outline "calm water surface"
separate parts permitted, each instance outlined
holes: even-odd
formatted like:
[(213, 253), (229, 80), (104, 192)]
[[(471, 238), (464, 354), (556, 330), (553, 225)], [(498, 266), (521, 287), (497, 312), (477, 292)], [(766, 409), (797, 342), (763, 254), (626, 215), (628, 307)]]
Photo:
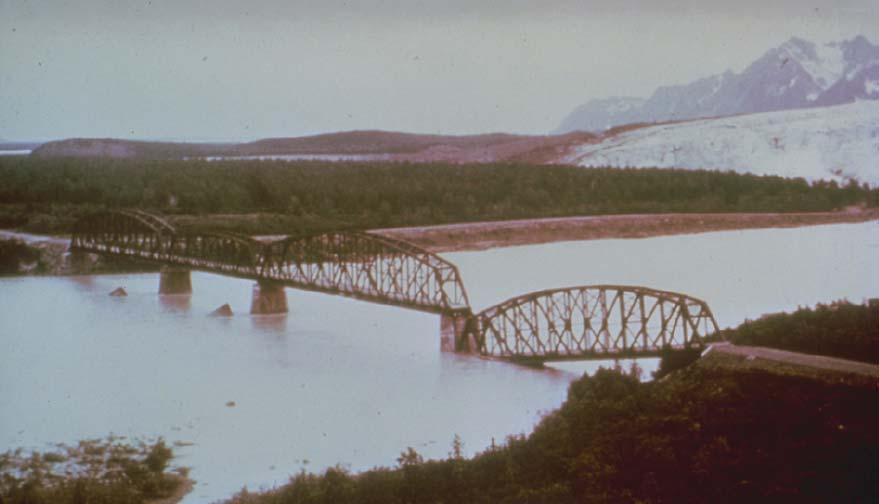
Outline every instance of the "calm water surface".
[[(194, 444), (178, 448), (178, 465), (190, 466), (197, 486), (184, 502), (207, 502), (231, 495), (245, 485), (252, 489), (281, 484), (298, 469), (318, 470), (339, 463), (353, 470), (393, 464), (401, 451), (410, 445), (427, 457), (446, 457), (454, 434), (460, 435), (471, 454), (510, 434), (528, 432), (544, 413), (562, 403), (568, 383), (587, 367), (573, 363), (541, 371), (440, 352), (438, 316), (318, 294), (287, 290), (291, 313), (286, 317), (249, 317), (251, 281), (194, 272), (192, 297), (158, 297), (156, 274), (50, 278), (15, 278), (0, 281), (0, 450), (18, 447), (46, 448), (47, 444), (108, 435), (158, 436)], [(635, 284), (688, 293), (709, 301), (722, 327), (765, 313), (844, 298), (856, 301), (879, 296), (879, 223), (777, 230), (758, 230), (643, 239), (572, 242), (445, 254), (460, 267), (475, 310), (528, 291), (552, 287), (604, 283)], [(206, 314), (225, 302), (237, 313), (232, 319), (213, 319)], [(106, 294), (119, 285), (128, 289), (128, 298), (112, 298)]]

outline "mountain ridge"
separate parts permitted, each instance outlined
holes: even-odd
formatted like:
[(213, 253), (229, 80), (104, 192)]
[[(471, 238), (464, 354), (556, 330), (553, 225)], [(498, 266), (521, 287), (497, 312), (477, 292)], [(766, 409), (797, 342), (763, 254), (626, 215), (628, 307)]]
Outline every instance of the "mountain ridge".
[(698, 79), (688, 84), (658, 87), (649, 98), (620, 97), (591, 100), (572, 111), (552, 133), (559, 134), (574, 131), (602, 131), (610, 127), (635, 122), (645, 123), (717, 117), (733, 115), (836, 105), (852, 102), (859, 99), (879, 99), (879, 46), (874, 45), (861, 34), (850, 40), (819, 44), (795, 37), (766, 52), (740, 73), (730, 71)]

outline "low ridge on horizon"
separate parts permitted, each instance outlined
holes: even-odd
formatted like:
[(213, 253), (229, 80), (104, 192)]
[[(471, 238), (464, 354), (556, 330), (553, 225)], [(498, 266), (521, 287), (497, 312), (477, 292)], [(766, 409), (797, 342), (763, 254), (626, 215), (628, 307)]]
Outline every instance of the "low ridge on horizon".
[(456, 139), (489, 138), (493, 137), (514, 139), (519, 138), (529, 138), (555, 135), (530, 135), (497, 131), (491, 131), (482, 133), (466, 134), (423, 133), (374, 128), (376, 129), (355, 129), (323, 132), (300, 135), (284, 135), (261, 137), (249, 139), (205, 139), (197, 137), (141, 138), (126, 138), (111, 136), (79, 136), (56, 138), (39, 141), (25, 141), (0, 139), (0, 143), (27, 143), (40, 145), (58, 142), (114, 142), (150, 144), (201, 145), (239, 145), (250, 145), (263, 142), (311, 140), (337, 138), (379, 137), (390, 138), (421, 138)]
[(35, 148), (30, 155), (37, 158), (82, 157), (133, 158), (142, 159), (180, 159), (184, 158), (302, 156), (330, 157), (334, 156), (379, 159), (394, 161), (428, 161), (481, 162), (501, 160), (541, 162), (549, 162), (556, 147), (592, 139), (594, 134), (576, 133), (555, 136), (539, 135), (532, 136), (506, 133), (490, 133), (471, 135), (442, 135), (373, 130), (352, 130), (296, 137), (274, 137), (245, 142), (210, 143), (202, 142), (162, 142), (108, 138), (72, 138), (47, 142)]

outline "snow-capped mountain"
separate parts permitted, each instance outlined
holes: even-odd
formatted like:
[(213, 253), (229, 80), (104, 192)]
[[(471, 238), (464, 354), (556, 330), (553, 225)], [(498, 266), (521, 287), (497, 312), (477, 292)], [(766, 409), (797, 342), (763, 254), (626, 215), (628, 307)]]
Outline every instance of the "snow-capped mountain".
[(659, 87), (649, 99), (629, 98), (612, 98), (591, 101), (572, 112), (554, 133), (563, 133), (577, 130), (601, 131), (614, 126), (636, 122), (658, 122), (843, 104), (859, 99), (879, 99), (879, 47), (872, 44), (862, 35), (847, 41), (817, 44), (798, 38), (793, 38), (776, 48), (770, 50), (740, 73), (728, 72), (701, 79), (686, 85)]
[(585, 143), (573, 148), (568, 155), (556, 162), (587, 167), (645, 167), (733, 170), (737, 172), (803, 178), (809, 180), (834, 179), (844, 183), (849, 178), (879, 186), (879, 99), (834, 106), (761, 113), (649, 126), (606, 137), (600, 142)]

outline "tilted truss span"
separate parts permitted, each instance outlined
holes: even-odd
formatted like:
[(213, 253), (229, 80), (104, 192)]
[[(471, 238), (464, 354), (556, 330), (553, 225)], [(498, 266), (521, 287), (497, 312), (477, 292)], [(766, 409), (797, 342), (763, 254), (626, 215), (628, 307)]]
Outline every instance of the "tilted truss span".
[(82, 219), (75, 225), (71, 245), (72, 250), (129, 257), (164, 264), (221, 273), (263, 281), (272, 281), (298, 288), (348, 296), (361, 299), (439, 313), (469, 312), (469, 302), (458, 271), (454, 265), (435, 255), (408, 243), (368, 233), (344, 231), (302, 236), (292, 236), (275, 242), (263, 243), (246, 236), (228, 233), (179, 233), (161, 217), (138, 211), (108, 211)]
[(683, 294), (641, 287), (610, 285), (594, 285), (541, 291), (513, 298), (480, 312), (468, 325), (479, 353), (488, 356), (523, 361), (535, 361), (655, 355), (665, 348), (701, 347), (706, 337), (719, 330), (711, 310), (705, 302)]
[(305, 289), (352, 296), (367, 300), (410, 307), (443, 313), (469, 310), (469, 302), (456, 266), (435, 255), (408, 243), (369, 233), (345, 231), (300, 237), (293, 237), (267, 244), (260, 259), (260, 276)]
[(137, 211), (108, 211), (82, 219), (75, 224), (70, 249), (102, 254), (122, 256), (164, 264), (218, 272), (242, 277), (255, 278), (261, 244), (249, 237), (230, 233), (201, 232), (197, 233), (177, 233), (173, 227), (160, 217)]

